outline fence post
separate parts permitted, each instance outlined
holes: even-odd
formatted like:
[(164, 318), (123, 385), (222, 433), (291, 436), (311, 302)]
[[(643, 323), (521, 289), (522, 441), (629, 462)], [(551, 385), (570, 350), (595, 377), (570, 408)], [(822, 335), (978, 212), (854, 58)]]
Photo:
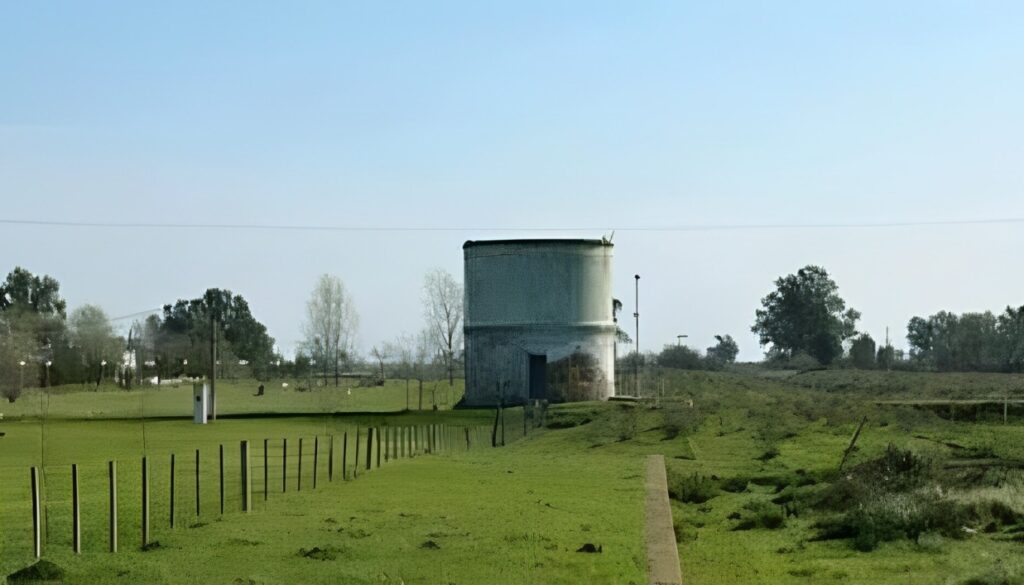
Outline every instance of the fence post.
[(222, 443), (219, 447), (219, 486), (220, 508), (220, 514), (223, 515), (225, 506), (225, 497), (224, 474), (224, 448)]
[(39, 476), (37, 467), (32, 467), (30, 471), (32, 498), (33, 545), (34, 555), (37, 559), (41, 557), (42, 548), (41, 533), (40, 501), (39, 486)]
[(328, 478), (329, 482), (333, 482), (334, 458), (334, 438), (333, 434), (329, 435), (328, 464)]
[(376, 467), (380, 469), (381, 463), (381, 452), (382, 448), (385, 444), (382, 438), (379, 426), (376, 430), (377, 437), (376, 454)]
[(195, 457), (195, 482), (196, 516), (199, 519), (201, 512), (200, 487), (200, 450), (196, 448)]
[(265, 501), (268, 501), (269, 481), (269, 472), (268, 449), (269, 440), (265, 438), (263, 443), (264, 449), (263, 467), (264, 475), (263, 477), (264, 481), (264, 488), (263, 492)]
[(109, 501), (109, 548), (111, 553), (116, 553), (118, 548), (118, 522), (117, 499), (117, 474), (115, 461), (108, 461)]
[(313, 468), (312, 479), (312, 486), (315, 491), (317, 484), (318, 462), (318, 452), (319, 438), (317, 434), (314, 438)]
[(242, 511), (247, 513), (251, 511), (251, 498), (252, 492), (251, 485), (250, 464), (249, 441), (244, 439), (240, 444), (241, 487)]
[(347, 445), (348, 441), (348, 435), (347, 430), (343, 435), (342, 458), (342, 473), (343, 481), (347, 479), (347, 453), (348, 449)]
[(146, 457), (142, 457), (142, 468), (141, 472), (142, 478), (142, 492), (141, 496), (142, 500), (141, 511), (141, 532), (142, 546), (145, 547), (149, 542), (150, 533), (149, 520), (149, 508), (150, 504), (149, 497), (149, 483), (148, 462)]
[(75, 554), (81, 554), (81, 520), (79, 490), (79, 477), (77, 464), (72, 464), (72, 493), (73, 515), (73, 550)]
[(391, 426), (384, 426), (384, 461), (388, 462), (390, 458), (391, 432), (390, 434)]
[(301, 491), (302, 467), (303, 438), (299, 437), (298, 442), (297, 465), (297, 491)]
[(175, 514), (175, 456), (172, 452), (170, 456), (170, 475), (169, 498), (169, 525), (172, 530), (174, 528)]
[(287, 483), (287, 439), (285, 438), (283, 439), (282, 456), (282, 493), (286, 493)]
[(358, 470), (360, 463), (360, 432), (358, 426), (356, 430), (355, 454), (353, 470), (353, 477), (354, 479), (358, 477)]
[(370, 470), (372, 462), (372, 450), (374, 430), (372, 427), (367, 429), (367, 442), (366, 459), (365, 466), (366, 470)]

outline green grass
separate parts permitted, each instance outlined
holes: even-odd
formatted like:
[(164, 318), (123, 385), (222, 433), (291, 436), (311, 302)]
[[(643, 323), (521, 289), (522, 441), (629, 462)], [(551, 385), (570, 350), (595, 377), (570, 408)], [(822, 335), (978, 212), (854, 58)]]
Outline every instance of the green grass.
[[(236, 439), (246, 437), (338, 434), (356, 421), (334, 417), (226, 420), (203, 428), (174, 420), (147, 424), (147, 451), (153, 459), (153, 536), (162, 546), (151, 552), (140, 552), (137, 495), (141, 428), (137, 422), (64, 421), (49, 424), (47, 446), (49, 532), (45, 557), (67, 569), (67, 583), (524, 583), (643, 583), (642, 485), (638, 480), (643, 461), (595, 453), (561, 456), (566, 434), (552, 433), (497, 449), (489, 447), (489, 429), (474, 426), (489, 420), (489, 413), (462, 411), (456, 413), (396, 416), (368, 422), (398, 425), (435, 420), (473, 426), (474, 449), (465, 450), (463, 432), (448, 452), (394, 461), (350, 481), (328, 482), (322, 459), (318, 488), (311, 490), (311, 459), (305, 459), (303, 492), (294, 491), (296, 476), (289, 477), (289, 493), (279, 492), (280, 475), (272, 466), (271, 489), (267, 502), (257, 488), (255, 513), (240, 514), (238, 492), (229, 489), (226, 516), (219, 516), (214, 468), (204, 469), (203, 515), (196, 522), (190, 474), (179, 480), (177, 528), (168, 528), (167, 458), (158, 454), (201, 446), (212, 467), (215, 444), (231, 440), (231, 462), (237, 464)], [(4, 509), (16, 513), (4, 515), (2, 567), (6, 574), (30, 562), (30, 532), (26, 467), (38, 456), (38, 426), (27, 422), (10, 425), (7, 447), (20, 455), (2, 466)], [(121, 553), (106, 553), (104, 457), (121, 457)], [(83, 465), (84, 554), (71, 555), (69, 480), (58, 476), (75, 459)], [(506, 439), (522, 436), (522, 409), (507, 412)], [(602, 545), (602, 554), (576, 553), (587, 542)], [(327, 560), (306, 559), (300, 551), (320, 548)], [(238, 486), (238, 473), (232, 464), (227, 485)], [(77, 441), (77, 437), (94, 436), (96, 443)], [(261, 441), (254, 458), (261, 467)], [(295, 462), (294, 442), (289, 441), (290, 457)], [(261, 485), (262, 469), (256, 469), (256, 484)], [(191, 472), (192, 461), (186, 456), (184, 468)]]
[[(927, 532), (918, 539), (883, 541), (871, 552), (859, 552), (850, 540), (815, 541), (815, 524), (828, 514), (802, 503), (841, 479), (836, 470), (859, 420), (869, 420), (843, 474), (856, 473), (859, 465), (881, 456), (891, 443), (937, 464), (970, 456), (1024, 461), (1024, 430), (1019, 413), (1011, 412), (1010, 425), (991, 417), (955, 422), (920, 407), (875, 405), (878, 396), (940, 397), (955, 390), (961, 398), (1015, 385), (1020, 377), (898, 373), (899, 392), (887, 373), (845, 371), (763, 376), (758, 373), (666, 372), (661, 404), (583, 403), (550, 407), (544, 428), (499, 450), (487, 447), (493, 411), (404, 412), (404, 384), (390, 381), (384, 388), (282, 392), (255, 400), (247, 384), (224, 385), (222, 407), (234, 413), (356, 410), (364, 414), (235, 418), (200, 427), (178, 420), (135, 420), (76, 420), (70, 417), (130, 415), (133, 393), (51, 393), (51, 407), (69, 419), (33, 419), (27, 400), (19, 419), (2, 424), (8, 436), (0, 441), (0, 567), (6, 574), (29, 562), (28, 467), (46, 456), (49, 535), (46, 556), (68, 569), (68, 583), (179, 582), (268, 583), (643, 583), (642, 496), (643, 456), (664, 454), (671, 482), (701, 494), (672, 501), (685, 581), (698, 584), (757, 583), (966, 583), (977, 577), (1010, 584), (1024, 576), (1024, 554), (1009, 528), (950, 537)], [(326, 465), (321, 460), (319, 488), (311, 491), (311, 437), (353, 433), (356, 426), (426, 424), (433, 422), (475, 428), (472, 449), (393, 462), (349, 482), (326, 482)], [(237, 485), (237, 448), (239, 439), (254, 440), (255, 513), (216, 513), (216, 447), (224, 442), (229, 454), (228, 485)], [(964, 503), (999, 502), (1024, 515), (1024, 474), (1003, 470), (943, 491), (941, 497)], [(190, 471), (196, 447), (204, 453), (202, 526), (194, 528), (194, 481), (187, 475), (179, 480), (177, 527), (168, 528), (167, 463), (172, 451)], [(105, 461), (115, 457), (121, 466), (123, 553), (105, 553)], [(138, 477), (144, 437), (153, 468), (153, 536), (163, 547), (147, 553), (138, 551)], [(70, 555), (69, 463), (83, 465), (85, 554)], [(290, 463), (289, 493), (279, 494), (279, 438), (289, 437), (289, 462), (296, 462), (299, 436), (305, 437), (303, 492), (294, 492), (296, 467)], [(262, 438), (272, 438), (269, 500), (262, 501)], [(509, 442), (522, 436), (522, 409), (511, 409), (505, 426)], [(795, 498), (800, 514), (777, 522), (779, 496)], [(91, 397), (103, 404), (102, 415), (74, 407)], [(300, 555), (316, 546), (334, 560), (311, 560)], [(162, 411), (173, 416), (181, 398), (168, 395)], [(603, 546), (600, 555), (574, 552), (586, 542)], [(238, 510), (239, 494), (229, 488), (227, 509)]]
[[(281, 413), (366, 412), (397, 412), (409, 408), (416, 411), (420, 406), (417, 381), (388, 380), (383, 386), (365, 387), (346, 385), (344, 379), (340, 386), (329, 385), (309, 391), (296, 390), (300, 386), (293, 380), (274, 380), (265, 382), (265, 396), (254, 396), (259, 383), (253, 380), (223, 380), (216, 383), (219, 415), (243, 415)], [(68, 385), (45, 389), (29, 389), (13, 403), (0, 402), (0, 412), (6, 420), (22, 418), (39, 418), (43, 414), (49, 418), (85, 418), (192, 417), (192, 386), (190, 382), (176, 386), (147, 387), (143, 390), (122, 390), (113, 385), (104, 385), (95, 391), (93, 386)], [(448, 410), (461, 399), (464, 387), (463, 380), (456, 380), (452, 387), (445, 381), (430, 381), (423, 384), (422, 408), (429, 411), (435, 404), (439, 410)]]

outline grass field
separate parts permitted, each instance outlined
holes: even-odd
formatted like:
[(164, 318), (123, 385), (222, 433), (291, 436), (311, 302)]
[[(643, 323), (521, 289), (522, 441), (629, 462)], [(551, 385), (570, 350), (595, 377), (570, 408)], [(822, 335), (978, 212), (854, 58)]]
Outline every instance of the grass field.
[[(45, 556), (68, 570), (68, 583), (308, 583), (644, 583), (642, 537), (642, 469), (645, 454), (665, 454), (685, 582), (703, 584), (764, 583), (1020, 584), (1024, 569), (1024, 473), (1013, 464), (1024, 460), (1024, 409), (1011, 409), (1007, 425), (999, 412), (979, 411), (970, 420), (952, 419), (933, 409), (880, 405), (878, 399), (976, 398), (1020, 388), (1021, 377), (864, 372), (722, 373), (666, 371), (664, 398), (643, 404), (591, 403), (552, 406), (544, 424), (522, 440), (522, 409), (509, 409), (506, 428), (511, 444), (497, 450), (486, 445), (493, 412), (465, 410), (404, 413), (404, 383), (390, 382), (382, 389), (352, 389), (323, 411), (361, 410), (363, 414), (236, 418), (199, 428), (185, 420), (75, 420), (75, 406), (89, 397), (52, 392), (50, 406), (60, 403), (66, 420), (50, 419), (45, 427), (26, 410), (2, 425), (0, 476), (0, 567), (5, 574), (31, 561), (27, 468), (46, 456), (49, 535)], [(318, 488), (311, 490), (310, 441), (372, 425), (443, 424), (474, 428), (473, 447), (392, 462), (350, 481), (326, 482), (326, 464), (320, 461)], [(228, 485), (238, 485), (237, 444), (242, 438), (254, 441), (256, 512), (218, 514), (216, 482), (203, 480), (203, 516), (194, 518), (194, 481), (187, 475), (180, 480), (176, 528), (169, 529), (167, 463), (173, 451), (190, 470), (197, 447), (203, 452), (204, 477), (216, 478), (216, 448), (223, 443), (229, 452)], [(296, 440), (305, 437), (303, 492), (279, 493), (280, 469), (271, 463), (269, 499), (262, 501), (262, 439), (271, 438), (271, 461), (280, 462), (279, 438), (289, 437), (289, 461), (297, 461)], [(871, 523), (874, 538), (864, 547), (864, 533), (821, 537), (828, 522), (898, 503), (870, 522), (925, 518), (912, 535)], [(121, 460), (122, 553), (106, 554), (105, 460)], [(141, 553), (138, 532), (138, 460), (145, 450), (153, 468), (153, 537), (161, 548)], [(84, 554), (71, 555), (69, 463), (83, 464)], [(910, 488), (878, 489), (845, 512), (819, 504), (848, 493), (863, 478), (883, 483), (906, 476), (920, 479)], [(244, 415), (250, 389), (244, 384), (222, 390), (223, 407)], [(130, 412), (131, 393), (112, 392), (104, 407), (79, 414)], [(872, 477), (879, 464), (895, 457), (917, 466)], [(285, 391), (263, 403), (267, 413), (287, 411), (292, 397)], [(865, 427), (841, 474), (837, 468), (859, 422), (866, 417)], [(600, 555), (574, 552), (585, 542), (602, 546)], [(316, 402), (295, 392), (300, 408), (315, 411)], [(227, 509), (238, 510), (240, 493), (228, 490)], [(170, 415), (177, 406), (168, 398), (163, 409)], [(933, 508), (951, 518), (924, 515)]]
[[(345, 412), (396, 412), (404, 410), (431, 410), (435, 404), (439, 410), (449, 410), (461, 399), (464, 387), (462, 380), (456, 380), (452, 387), (445, 381), (430, 381), (423, 384), (422, 409), (417, 381), (389, 380), (382, 386), (362, 387), (342, 384), (338, 386), (329, 385), (309, 391), (296, 390), (300, 386), (293, 380), (272, 380), (265, 383), (265, 396), (254, 397), (259, 383), (252, 380), (220, 380), (216, 385), (219, 415), (291, 414)], [(125, 391), (109, 383), (100, 387), (72, 385), (25, 391), (15, 403), (0, 402), (0, 411), (6, 420), (22, 418), (71, 418), (79, 419), (185, 417), (192, 417), (192, 383), (183, 383), (178, 385)]]

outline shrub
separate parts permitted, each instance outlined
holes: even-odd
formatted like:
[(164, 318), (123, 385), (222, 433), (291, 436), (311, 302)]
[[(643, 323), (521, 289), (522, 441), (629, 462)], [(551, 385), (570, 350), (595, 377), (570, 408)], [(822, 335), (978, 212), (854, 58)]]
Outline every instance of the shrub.
[(747, 504), (743, 507), (743, 511), (736, 513), (739, 521), (733, 529), (739, 531), (760, 528), (771, 530), (782, 528), (785, 524), (785, 516), (780, 508), (763, 501), (754, 501)]
[(664, 422), (663, 427), (665, 440), (671, 440), (682, 434), (688, 434), (696, 431), (704, 420), (704, 414), (695, 406), (690, 406), (689, 402), (685, 403), (680, 401), (663, 401), (662, 415)]
[(670, 497), (681, 502), (688, 503), (701, 504), (717, 496), (719, 491), (715, 482), (707, 477), (695, 473), (691, 475), (669, 475), (669, 493)]

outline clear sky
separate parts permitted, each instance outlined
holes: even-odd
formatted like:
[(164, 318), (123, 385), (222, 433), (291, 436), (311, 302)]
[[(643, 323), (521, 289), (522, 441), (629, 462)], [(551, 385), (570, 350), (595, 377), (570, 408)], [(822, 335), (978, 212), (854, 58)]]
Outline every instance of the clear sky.
[[(0, 218), (72, 221), (313, 224), (466, 228), (447, 232), (300, 232), (0, 226), (0, 272), (18, 265), (57, 277), (71, 306), (95, 302), (115, 316), (160, 306), (217, 285), (243, 294), (286, 353), (297, 342), (305, 301), (317, 275), (329, 271), (345, 280), (361, 316), (361, 348), (421, 328), (420, 285), (424, 271), (438, 265), (462, 277), (461, 243), (467, 239), (538, 236), (597, 237), (616, 228), (615, 290), (632, 314), (632, 274), (641, 273), (641, 347), (656, 350), (682, 332), (703, 349), (717, 332), (736, 336), (744, 359), (758, 359), (761, 351), (749, 330), (755, 309), (775, 278), (813, 262), (831, 271), (848, 303), (863, 312), (862, 329), (881, 339), (888, 324), (899, 346), (909, 317), (945, 309), (968, 312), (1024, 304), (1024, 224), (893, 228), (632, 232), (620, 228), (676, 225), (882, 222), (1024, 217), (1024, 2), (506, 2), (255, 3), (4, 2), (0, 6)], [(595, 227), (595, 231), (536, 232), (517, 229)]]

